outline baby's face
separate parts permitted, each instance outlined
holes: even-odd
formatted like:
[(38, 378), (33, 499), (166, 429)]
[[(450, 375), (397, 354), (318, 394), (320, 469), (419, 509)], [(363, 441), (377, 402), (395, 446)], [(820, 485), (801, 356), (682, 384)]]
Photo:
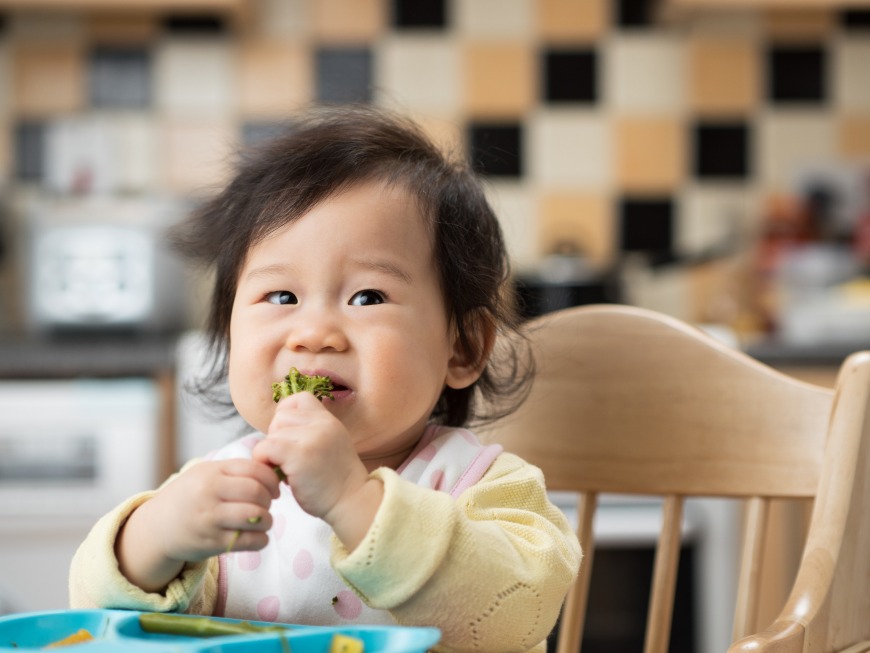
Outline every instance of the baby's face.
[(252, 426), (266, 433), (275, 410), (270, 386), (294, 366), (304, 373), (329, 375), (336, 386), (335, 400), (323, 402), (349, 429), (358, 453), (366, 460), (388, 464), (400, 459), (419, 437), (445, 384), (461, 388), (474, 381), (478, 373), (465, 367), (456, 349), (454, 334), (449, 325), (427, 228), (414, 200), (402, 187), (389, 187), (379, 182), (365, 182), (321, 203), (299, 219), (252, 247), (241, 271), (231, 319), (229, 370), (230, 391), (237, 409)]

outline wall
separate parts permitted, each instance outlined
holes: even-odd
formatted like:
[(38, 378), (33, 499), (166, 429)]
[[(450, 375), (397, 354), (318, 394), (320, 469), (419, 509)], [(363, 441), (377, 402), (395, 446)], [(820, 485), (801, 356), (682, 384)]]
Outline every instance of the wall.
[(770, 198), (794, 189), (807, 165), (855, 164), (870, 157), (870, 32), (867, 12), (734, 10), (663, 23), (648, 2), (592, 0), (255, 0), (243, 22), (149, 14), (7, 11), (0, 26), (0, 175), (14, 204), (34, 195), (98, 192), (131, 196), (155, 194), (194, 199), (212, 191), (227, 175), (236, 148), (266, 135), (295, 107), (314, 101), (369, 101), (398, 107), (418, 117), (439, 140), (468, 153), (490, 176), (492, 198), (503, 220), (517, 266), (526, 269), (554, 250), (578, 250), (594, 267), (625, 263), (627, 251), (644, 250), (668, 265), (631, 267), (626, 273), (634, 300), (691, 319), (738, 322), (745, 317), (747, 253)]

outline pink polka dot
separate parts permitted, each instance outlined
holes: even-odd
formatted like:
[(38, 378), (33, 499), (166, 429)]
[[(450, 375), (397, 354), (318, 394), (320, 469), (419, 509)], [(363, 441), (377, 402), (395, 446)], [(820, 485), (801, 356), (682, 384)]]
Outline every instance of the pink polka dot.
[(286, 529), (287, 521), (285, 514), (275, 514), (273, 517), (273, 525), (269, 532), (270, 536), (277, 540), (281, 539)]
[(239, 569), (246, 571), (251, 571), (256, 569), (260, 566), (261, 560), (261, 556), (259, 551), (243, 551), (237, 553), (236, 556), (237, 562)]
[(443, 470), (438, 469), (433, 472), (430, 477), (430, 485), (432, 489), (439, 490), (443, 490), (444, 474)]
[(258, 436), (254, 435), (249, 435), (242, 439), (241, 442), (242, 445), (249, 449), (253, 449), (255, 446), (262, 439)]
[(273, 622), (277, 620), (280, 609), (280, 599), (276, 596), (269, 596), (260, 600), (257, 605), (257, 613), (260, 620), (264, 621)]
[(349, 620), (353, 620), (358, 618), (362, 611), (362, 603), (358, 596), (349, 590), (344, 590), (337, 594), (337, 600), (333, 606), (337, 614), (344, 619)]
[(313, 558), (310, 552), (305, 549), (303, 549), (298, 552), (293, 561), (293, 570), (298, 579), (304, 579), (308, 577), (312, 574), (314, 565)]
[(436, 456), (437, 450), (435, 446), (431, 444), (429, 444), (418, 454), (418, 458), (425, 461), (430, 461)]

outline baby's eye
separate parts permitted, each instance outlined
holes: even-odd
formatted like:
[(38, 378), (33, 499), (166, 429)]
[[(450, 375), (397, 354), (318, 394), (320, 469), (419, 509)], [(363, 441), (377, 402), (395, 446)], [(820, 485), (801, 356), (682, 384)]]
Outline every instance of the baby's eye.
[(379, 291), (371, 289), (367, 289), (358, 292), (353, 295), (349, 302), (350, 305), (357, 306), (365, 306), (381, 304), (386, 301), (385, 295)]
[(298, 299), (292, 292), (281, 290), (283, 291), (277, 291), (271, 292), (266, 295), (266, 301), (273, 304), (282, 305), (298, 304)]

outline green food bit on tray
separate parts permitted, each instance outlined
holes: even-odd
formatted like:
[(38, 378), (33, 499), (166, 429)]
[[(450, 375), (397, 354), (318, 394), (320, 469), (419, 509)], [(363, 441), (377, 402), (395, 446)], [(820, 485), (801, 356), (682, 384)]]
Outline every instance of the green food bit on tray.
[(285, 633), (288, 629), (282, 626), (271, 626), (259, 625), (244, 621), (228, 621), (206, 617), (183, 615), (168, 613), (142, 613), (139, 617), (139, 624), (143, 631), (154, 633), (193, 637), (210, 637), (272, 633)]

